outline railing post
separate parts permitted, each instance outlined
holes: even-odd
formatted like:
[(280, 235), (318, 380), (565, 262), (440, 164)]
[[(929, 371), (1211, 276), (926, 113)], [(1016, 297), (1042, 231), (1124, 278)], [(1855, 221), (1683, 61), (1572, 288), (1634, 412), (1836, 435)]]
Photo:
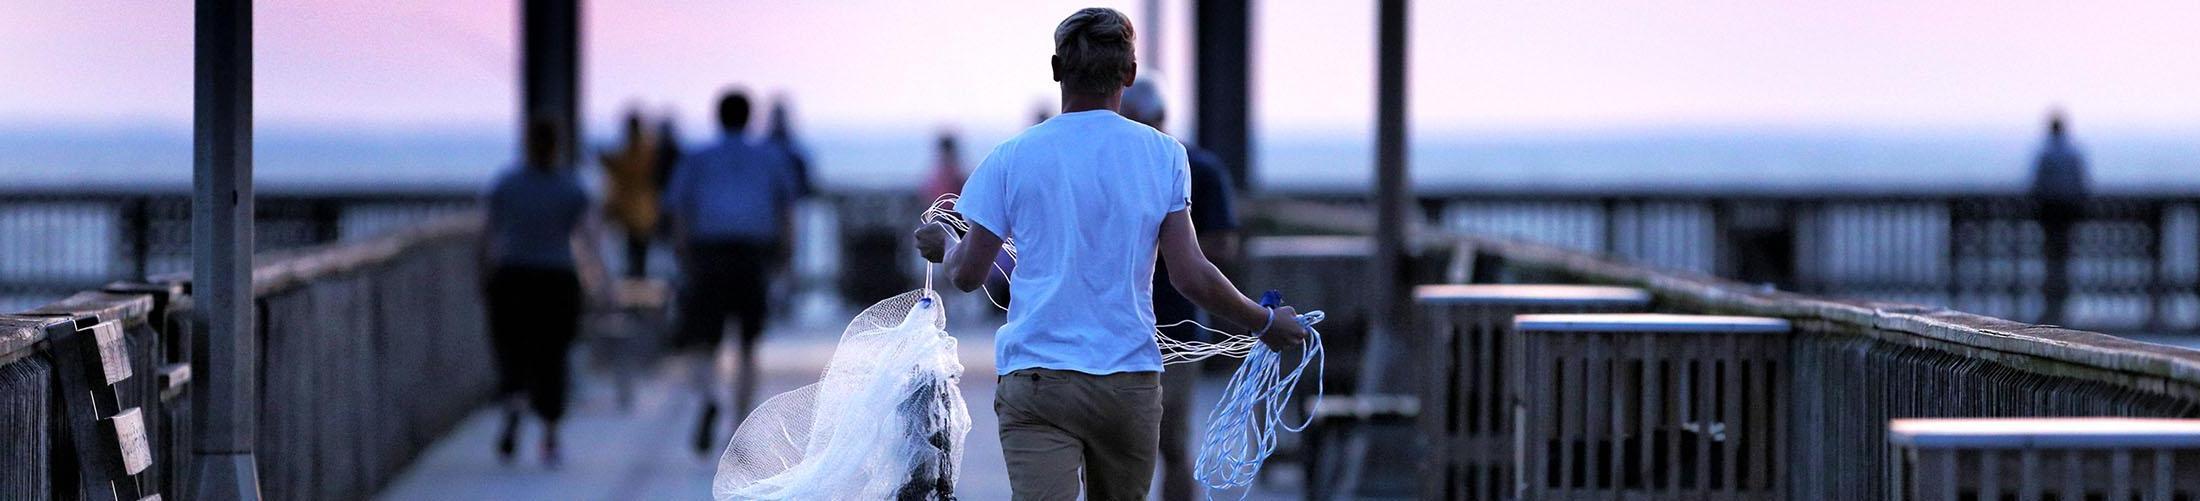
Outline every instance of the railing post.
[[(1248, 0), (1194, 0), (1194, 63), (1197, 112), (1196, 131), (1198, 143), (1216, 154), (1231, 172), (1232, 183), (1243, 193), (1250, 185), (1253, 159), (1248, 146), (1251, 140), (1249, 104), (1250, 9)], [(1161, 32), (1160, 26), (1141, 27), (1146, 32)]]
[(133, 281), (144, 281), (149, 273), (149, 267), (151, 240), (152, 196), (133, 196), (127, 207), (124, 241), (129, 242), (130, 249), (127, 255), (131, 261), (129, 265), (129, 276), (123, 278)]
[(2167, 214), (2166, 203), (2161, 201), (2150, 201), (2146, 212), (2147, 242), (2146, 249), (2148, 260), (2144, 297), (2146, 298), (2148, 311), (2145, 326), (2146, 332), (2162, 332), (2166, 323), (2165, 308), (2167, 289), (2164, 277), (2165, 257), (2164, 231), (2165, 225), (2164, 220)]
[(193, 314), (198, 372), (206, 383), (195, 395), (194, 411), (199, 433), (194, 441), (195, 479), (193, 500), (259, 499), (255, 451), (258, 359), (251, 286), (253, 236), (252, 141), (252, 5), (250, 0), (197, 0), (195, 13), (194, 186), (192, 201), (193, 294), (197, 299)]

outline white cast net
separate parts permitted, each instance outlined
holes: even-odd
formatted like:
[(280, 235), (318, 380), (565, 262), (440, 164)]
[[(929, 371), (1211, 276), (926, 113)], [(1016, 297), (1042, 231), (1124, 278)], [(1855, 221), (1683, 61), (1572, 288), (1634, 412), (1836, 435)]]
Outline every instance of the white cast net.
[(944, 307), (930, 290), (916, 290), (881, 301), (860, 313), (844, 331), (820, 381), (767, 399), (738, 426), (722, 456), (712, 491), (716, 500), (753, 499), (952, 499), (971, 420), (957, 383), (963, 368), (956, 356), (956, 340), (945, 332)]

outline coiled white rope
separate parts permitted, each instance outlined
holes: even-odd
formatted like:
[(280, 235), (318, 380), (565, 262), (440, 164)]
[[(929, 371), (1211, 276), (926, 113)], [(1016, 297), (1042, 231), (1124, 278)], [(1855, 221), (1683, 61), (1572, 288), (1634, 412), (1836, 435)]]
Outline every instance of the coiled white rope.
[[(1285, 369), (1282, 354), (1263, 344), (1254, 345), (1225, 388), (1223, 396), (1208, 417), (1205, 437), (1194, 465), (1194, 478), (1210, 489), (1209, 498), (1217, 491), (1248, 487), (1257, 479), (1260, 468), (1277, 448), (1279, 431), (1302, 432), (1312, 421), (1311, 413), (1294, 425), (1283, 418), (1297, 386), (1309, 366), (1316, 366), (1314, 407), (1319, 409), (1325, 388), (1322, 382), (1326, 366), (1319, 332), (1313, 326), (1325, 317), (1319, 310), (1300, 315), (1298, 320), (1308, 333), (1297, 364)], [(1238, 496), (1244, 499), (1251, 491), (1247, 489)]]
[[(1295, 319), (1307, 332), (1297, 363), (1286, 369), (1283, 354), (1262, 343), (1257, 334), (1226, 332), (1189, 320), (1156, 326), (1152, 337), (1162, 353), (1164, 365), (1188, 363), (1219, 356), (1245, 359), (1232, 375), (1217, 406), (1209, 414), (1205, 436), (1194, 466), (1194, 477), (1213, 492), (1248, 487), (1254, 482), (1263, 463), (1276, 451), (1279, 431), (1300, 432), (1312, 422), (1311, 412), (1294, 426), (1283, 417), (1308, 366), (1316, 366), (1314, 408), (1318, 408), (1326, 389), (1322, 382), (1326, 361), (1319, 332), (1312, 326), (1326, 318), (1321, 310), (1300, 314)], [(968, 233), (970, 226), (953, 208), (959, 196), (947, 193), (934, 201), (924, 212), (921, 219), (924, 224), (942, 224), (960, 233)], [(1164, 335), (1161, 328), (1190, 325), (1219, 336), (1217, 341), (1178, 340)], [(1262, 305), (1272, 308), (1282, 305), (1280, 295), (1272, 291), (1263, 297)], [(1018, 256), (1012, 240), (1004, 238), (1002, 249), (1013, 262)], [(998, 309), (1006, 310), (987, 289), (985, 295)], [(1005, 276), (1009, 273), (995, 262), (994, 268)], [(1249, 489), (1240, 493), (1241, 500), (1250, 493)], [(928, 290), (930, 281), (928, 265), (926, 282)]]

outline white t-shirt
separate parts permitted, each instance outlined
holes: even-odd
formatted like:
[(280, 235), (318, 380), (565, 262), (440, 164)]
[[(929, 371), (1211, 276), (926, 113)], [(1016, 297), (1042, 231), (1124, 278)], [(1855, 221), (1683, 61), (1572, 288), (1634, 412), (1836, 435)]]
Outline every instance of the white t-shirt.
[(1190, 173), (1184, 146), (1170, 136), (1104, 109), (1063, 114), (1032, 127), (995, 148), (971, 175), (956, 206), (966, 219), (1014, 242), (1020, 256), (1010, 278), (1012, 294), (1007, 323), (999, 330), (995, 345), (998, 375), (1032, 367), (1100, 374), (1161, 370), (1161, 357), (1153, 336), (1152, 286), (1159, 229), (1165, 215), (1189, 207)]

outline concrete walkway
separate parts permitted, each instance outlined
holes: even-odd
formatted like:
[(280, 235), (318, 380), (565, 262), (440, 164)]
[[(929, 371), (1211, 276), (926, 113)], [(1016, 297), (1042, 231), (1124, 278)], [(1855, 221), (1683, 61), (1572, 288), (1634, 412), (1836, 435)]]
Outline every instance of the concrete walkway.
[[(700, 408), (687, 388), (685, 371), (668, 366), (651, 369), (636, 383), (631, 408), (622, 411), (608, 371), (583, 363), (575, 379), (575, 393), (562, 434), (563, 465), (547, 468), (539, 461), (539, 427), (526, 426), (517, 462), (500, 463), (493, 450), (500, 413), (488, 407), (475, 413), (413, 463), (376, 499), (566, 500), (708, 499), (721, 445), (704, 457), (691, 451), (690, 440)], [(970, 309), (955, 309), (950, 311), (950, 331), (960, 339), (961, 358), (967, 368), (961, 386), (973, 418), (958, 496), (970, 500), (1004, 500), (1010, 497), (991, 404), (994, 392), (992, 335), (1000, 320), (961, 313)], [(831, 315), (803, 315), (811, 320), (772, 329), (759, 357), (765, 375), (759, 394), (764, 398), (816, 381), (844, 325), (829, 323)], [(1210, 406), (1219, 396), (1220, 379), (1204, 386), (1198, 401)], [(1296, 486), (1275, 484), (1254, 492), (1253, 499), (1296, 499), (1266, 490)], [(1296, 464), (1275, 465), (1282, 477), (1295, 477)], [(725, 440), (731, 429), (722, 425), (719, 440)]]

